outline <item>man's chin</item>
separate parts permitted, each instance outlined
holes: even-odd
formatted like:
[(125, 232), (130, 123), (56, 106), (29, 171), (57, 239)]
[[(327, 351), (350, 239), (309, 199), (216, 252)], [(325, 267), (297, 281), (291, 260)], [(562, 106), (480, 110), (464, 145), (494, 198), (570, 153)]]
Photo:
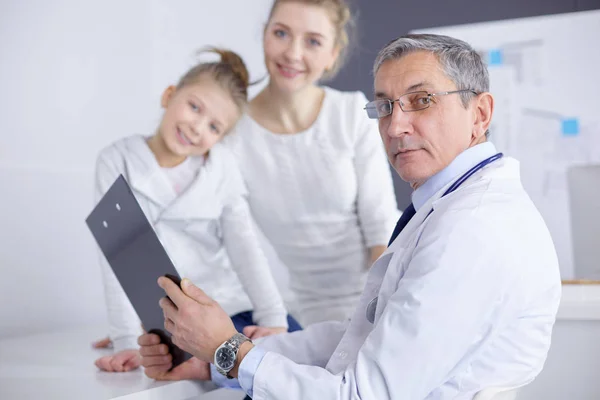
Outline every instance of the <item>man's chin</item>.
[(405, 166), (400, 166), (394, 165), (395, 170), (402, 180), (408, 183), (410, 183), (413, 178), (413, 175), (408, 172)]
[(411, 185), (412, 188), (414, 182), (419, 182), (422, 180), (422, 176), (420, 174), (416, 174), (414, 170), (410, 168), (405, 164), (399, 165), (395, 164), (394, 167), (395, 170), (401, 179)]

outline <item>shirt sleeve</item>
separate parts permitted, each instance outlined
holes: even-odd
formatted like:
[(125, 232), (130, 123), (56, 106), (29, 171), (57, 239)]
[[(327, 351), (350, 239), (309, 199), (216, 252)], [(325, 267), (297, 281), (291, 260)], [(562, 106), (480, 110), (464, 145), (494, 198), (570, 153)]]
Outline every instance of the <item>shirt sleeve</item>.
[(267, 352), (259, 347), (255, 347), (249, 351), (241, 362), (238, 372), (238, 376), (239, 384), (250, 397), (253, 397), (253, 390), (254, 376), (262, 360)]
[(266, 337), (255, 341), (255, 347), (247, 353), (239, 367), (238, 379), (228, 379), (218, 372), (211, 363), (211, 379), (217, 386), (232, 388), (241, 388), (251, 397), (253, 396), (254, 380), (256, 372), (267, 352), (274, 352), (281, 354), (297, 363), (324, 367), (338, 344), (348, 324), (337, 321), (331, 321), (314, 324), (302, 331)]
[(354, 127), (355, 131), (354, 160), (358, 190), (357, 207), (360, 224), (368, 247), (387, 244), (399, 216), (390, 166), (385, 151), (379, 132), (377, 122), (368, 118), (363, 108), (367, 101), (366, 97), (361, 92), (357, 92), (356, 96), (353, 95), (352, 112), (355, 117)]
[(239, 367), (238, 374), (238, 379), (230, 379), (218, 372), (213, 364), (210, 365), (211, 371), (211, 379), (213, 383), (220, 387), (234, 389), (243, 389), (251, 398), (253, 395), (253, 385), (254, 375), (262, 359), (267, 352), (256, 346), (247, 353)]
[(240, 383), (239, 383), (238, 379), (230, 379), (226, 377), (217, 371), (215, 366), (211, 363), (210, 365), (211, 377), (212, 382), (219, 387), (224, 388), (237, 389), (241, 389)]

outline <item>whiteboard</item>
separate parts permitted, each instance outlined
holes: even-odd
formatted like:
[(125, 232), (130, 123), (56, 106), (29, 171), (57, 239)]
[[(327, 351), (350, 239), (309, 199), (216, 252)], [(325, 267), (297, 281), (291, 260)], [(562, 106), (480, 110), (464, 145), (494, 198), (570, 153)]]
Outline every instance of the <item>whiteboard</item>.
[[(563, 279), (585, 278), (586, 271), (574, 265), (574, 261), (567, 180), (567, 169), (574, 165), (598, 164), (600, 159), (600, 11), (574, 13), (425, 29), (412, 33), (432, 33), (448, 35), (468, 42), (481, 54), (488, 65), (490, 76), (490, 90), (496, 101), (489, 139), (504, 153), (519, 160), (521, 164), (521, 174), (524, 186), (546, 221), (556, 246)], [(600, 182), (589, 182), (594, 186), (600, 186)]]

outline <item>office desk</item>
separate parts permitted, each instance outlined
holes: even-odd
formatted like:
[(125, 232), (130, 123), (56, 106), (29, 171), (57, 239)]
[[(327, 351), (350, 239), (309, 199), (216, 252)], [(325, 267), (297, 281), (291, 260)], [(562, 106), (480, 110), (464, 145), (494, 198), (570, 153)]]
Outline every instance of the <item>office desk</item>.
[(110, 399), (129, 400), (145, 400), (154, 399), (185, 400), (194, 399), (203, 400), (240, 399), (244, 397), (242, 393), (226, 390), (216, 390), (213, 384), (187, 381), (173, 382), (158, 382), (146, 377), (141, 369), (125, 373), (110, 373), (99, 371), (92, 362), (99, 357), (111, 353), (110, 349), (94, 349), (90, 346), (92, 341), (102, 336), (105, 331), (103, 327), (96, 328), (92, 327), (65, 331), (0, 339), (0, 400), (25, 399), (71, 399), (100, 400)]

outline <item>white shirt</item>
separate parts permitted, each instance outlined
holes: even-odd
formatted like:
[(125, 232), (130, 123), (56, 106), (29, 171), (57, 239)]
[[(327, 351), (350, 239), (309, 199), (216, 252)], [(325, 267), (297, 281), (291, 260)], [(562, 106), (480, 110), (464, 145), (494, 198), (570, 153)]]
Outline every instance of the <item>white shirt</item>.
[(290, 286), (296, 297), (295, 314), (303, 325), (325, 320), (343, 320), (349, 317), (359, 298), (369, 266), (369, 246), (386, 245), (399, 215), (397, 208), (390, 169), (378, 131), (377, 122), (367, 118), (363, 109), (368, 100), (361, 92), (342, 92), (325, 87), (325, 96), (316, 122), (308, 130), (294, 134), (276, 134), (269, 131), (246, 115), (239, 122), (234, 133), (225, 141), (235, 154), (249, 192), (249, 202), (254, 218), (281, 260), (289, 270)]
[[(227, 149), (218, 144), (212, 148), (206, 162), (202, 164), (194, 180), (183, 193), (177, 194), (164, 171), (158, 164), (144, 137), (134, 136), (119, 141), (104, 149), (98, 157), (96, 175), (96, 199), (100, 199), (119, 175), (123, 174), (181, 277), (187, 277), (221, 305), (229, 315), (254, 309), (254, 321), (263, 326), (287, 327), (287, 313), (268, 266), (267, 261), (259, 247), (246, 200), (246, 191), (233, 157)], [(101, 255), (101, 260), (110, 329), (109, 333), (116, 350), (138, 347), (136, 342), (141, 330), (138, 317), (105, 259)]]
[[(518, 161), (507, 157), (495, 161), (476, 173), (451, 194), (441, 197), (450, 184), (476, 164), (495, 153), (494, 146), (486, 145), (468, 154), (446, 168), (453, 178), (422, 204), (413, 218), (372, 268), (359, 304), (350, 322), (316, 324), (303, 331), (267, 338), (247, 354), (240, 366), (240, 383), (256, 399), (408, 399), (413, 400), (472, 399), (475, 394), (488, 387), (519, 387), (533, 380), (541, 371), (550, 346), (552, 329), (560, 299), (561, 287), (557, 257), (548, 229), (520, 182)], [(372, 324), (366, 317), (368, 306), (377, 297)]]
[(174, 189), (178, 195), (184, 192), (194, 181), (200, 171), (200, 169), (205, 162), (205, 156), (191, 156), (193, 157), (188, 157), (181, 163), (173, 167), (164, 167), (162, 168)]

